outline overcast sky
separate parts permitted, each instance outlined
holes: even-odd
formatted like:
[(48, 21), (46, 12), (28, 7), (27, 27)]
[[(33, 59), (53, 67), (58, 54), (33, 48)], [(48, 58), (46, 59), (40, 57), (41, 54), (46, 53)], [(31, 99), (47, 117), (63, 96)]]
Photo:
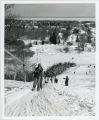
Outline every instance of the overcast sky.
[(49, 18), (53, 18), (58, 17), (58, 18), (67, 17), (95, 17), (95, 4), (15, 4), (14, 8), (12, 9), (13, 13), (21, 17), (26, 17), (31, 18), (29, 17), (36, 18), (45, 18), (45, 17)]

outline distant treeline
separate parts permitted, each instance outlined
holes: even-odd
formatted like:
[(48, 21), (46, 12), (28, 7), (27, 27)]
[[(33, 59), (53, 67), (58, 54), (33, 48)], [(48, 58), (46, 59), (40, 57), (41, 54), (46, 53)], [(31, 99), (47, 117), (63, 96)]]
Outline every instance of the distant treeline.
[(87, 21), (83, 22), (75, 21), (47, 21), (49, 20), (45, 21), (41, 21), (25, 20), (20, 20), (16, 19), (12, 18), (14, 19), (5, 19), (5, 43), (9, 45), (16, 45), (18, 46), (19, 44), (22, 45), (24, 44), (20, 41), (17, 40), (19, 39), (23, 36), (27, 36), (27, 40), (28, 39), (44, 40), (48, 35), (50, 39), (50, 43), (51, 42), (54, 44), (57, 42), (53, 40), (56, 39), (54, 38), (58, 39), (57, 36), (58, 38), (58, 33), (63, 33), (63, 39), (66, 41), (68, 37), (71, 33), (70, 33), (73, 28), (74, 27), (79, 28), (79, 27), (84, 30), (86, 30), (87, 27), (89, 30), (89, 27), (95, 27), (95, 22), (93, 21), (94, 22)]

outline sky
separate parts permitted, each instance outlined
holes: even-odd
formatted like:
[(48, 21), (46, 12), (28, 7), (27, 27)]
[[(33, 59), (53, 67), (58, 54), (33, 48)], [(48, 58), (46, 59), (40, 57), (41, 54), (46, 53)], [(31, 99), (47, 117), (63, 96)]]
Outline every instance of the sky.
[(91, 18), (95, 17), (95, 4), (88, 4), (84, 3), (86, 4), (15, 4), (14, 9), (13, 7), (12, 12), (18, 16), (26, 18), (64, 18), (71, 17), (69, 18), (74, 17), (78, 17)]

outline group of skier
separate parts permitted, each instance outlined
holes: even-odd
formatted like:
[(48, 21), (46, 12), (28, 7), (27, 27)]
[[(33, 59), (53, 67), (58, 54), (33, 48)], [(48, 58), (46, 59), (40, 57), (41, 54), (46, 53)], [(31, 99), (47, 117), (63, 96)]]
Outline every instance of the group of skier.
[[(41, 64), (38, 64), (33, 73), (33, 80), (34, 78), (33, 82), (33, 86), (32, 91), (35, 90), (36, 86), (37, 87), (37, 91), (40, 91), (38, 90), (42, 89), (42, 84), (43, 78), (45, 80), (45, 84), (49, 82), (50, 81), (52, 83), (58, 83), (58, 79), (55, 75), (55, 77), (48, 77), (46, 76), (46, 72), (44, 72), (42, 67)], [(65, 79), (65, 86), (68, 86), (68, 83), (69, 79), (67, 75), (66, 78), (62, 78)]]

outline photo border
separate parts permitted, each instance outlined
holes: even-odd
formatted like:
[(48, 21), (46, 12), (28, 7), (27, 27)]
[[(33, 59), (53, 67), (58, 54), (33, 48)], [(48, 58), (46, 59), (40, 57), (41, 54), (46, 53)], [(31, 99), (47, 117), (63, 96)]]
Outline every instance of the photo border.
[[(1, 37), (0, 35), (1, 39), (0, 44), (1, 51), (0, 56), (1, 54), (0, 58), (3, 58), (1, 59), (0, 59), (1, 65), (0, 69), (1, 73), (0, 71), (1, 83), (1, 107), (2, 109), (1, 114), (1, 118), (5, 120), (21, 120), (19, 119), (27, 120), (25, 119), (31, 120), (35, 119), (36, 120), (50, 120), (48, 119), (55, 120), (53, 119), (60, 120), (80, 120), (78, 119), (83, 120), (99, 120), (99, 117), (97, 113), (99, 109), (97, 108), (99, 104), (97, 104), (99, 100), (98, 89), (99, 91), (99, 80), (98, 82), (99, 76), (99, 72), (98, 74), (99, 68), (99, 64), (98, 60), (99, 60), (98, 54), (99, 48), (98, 49), (99, 41), (97, 40), (99, 37), (98, 33), (99, 29), (99, 28), (97, 28), (98, 25), (99, 27), (99, 21), (98, 23), (99, 19), (98, 19), (99, 17), (97, 11), (99, 11), (99, 1), (92, 0), (90, 1), (91, 0), (81, 1), (76, 0), (66, 1), (39, 1), (41, 0), (33, 1), (21, 1), (23, 0), (19, 1), (20, 0), (16, 1), (14, 0), (8, 1), (4, 0), (6, 1), (1, 1), (1, 12), (2, 10), (1, 15), (2, 19), (1, 20)], [(96, 89), (95, 87), (96, 92), (95, 97), (96, 95), (96, 115), (94, 116), (42, 116), (26, 117), (8, 117), (4, 115), (4, 95), (5, 97), (4, 92), (4, 22), (5, 20), (4, 16), (5, 14), (4, 9), (4, 5), (7, 4), (30, 4), (28, 3), (33, 4), (60, 4), (60, 3), (64, 4), (68, 3), (72, 4), (79, 3), (94, 3), (96, 4), (96, 44), (97, 42), (96, 47), (96, 52), (95, 56), (96, 62)]]

